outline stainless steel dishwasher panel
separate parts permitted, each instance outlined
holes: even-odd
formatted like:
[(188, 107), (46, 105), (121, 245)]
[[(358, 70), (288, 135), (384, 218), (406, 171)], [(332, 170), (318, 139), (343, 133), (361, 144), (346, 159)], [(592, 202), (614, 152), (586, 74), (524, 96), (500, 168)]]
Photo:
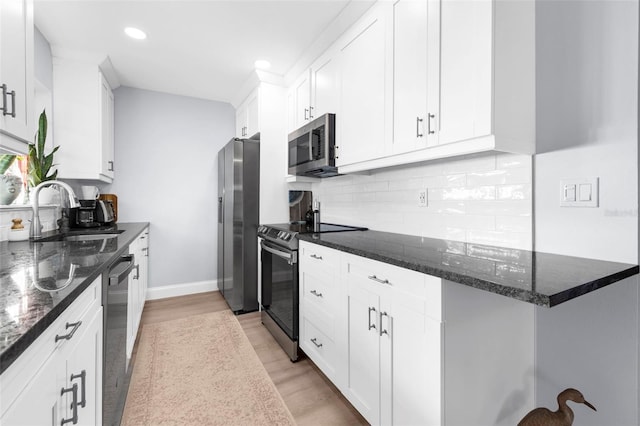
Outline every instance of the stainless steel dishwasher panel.
[(118, 261), (117, 260), (103, 276), (104, 339), (103, 368), (103, 426), (120, 425), (129, 383), (130, 371), (126, 354), (127, 328), (128, 290), (129, 275), (135, 266), (134, 254), (123, 255)]

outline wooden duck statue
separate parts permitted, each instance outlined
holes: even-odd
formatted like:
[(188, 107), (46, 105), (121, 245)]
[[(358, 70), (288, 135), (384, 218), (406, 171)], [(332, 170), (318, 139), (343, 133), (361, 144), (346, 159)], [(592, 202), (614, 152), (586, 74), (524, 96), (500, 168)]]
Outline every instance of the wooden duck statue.
[(518, 424), (518, 426), (570, 426), (573, 424), (574, 414), (567, 404), (568, 400), (578, 403), (582, 403), (597, 412), (595, 407), (584, 399), (582, 393), (575, 389), (569, 388), (560, 393), (557, 398), (559, 407), (557, 411), (553, 412), (546, 408), (537, 408), (529, 412)]

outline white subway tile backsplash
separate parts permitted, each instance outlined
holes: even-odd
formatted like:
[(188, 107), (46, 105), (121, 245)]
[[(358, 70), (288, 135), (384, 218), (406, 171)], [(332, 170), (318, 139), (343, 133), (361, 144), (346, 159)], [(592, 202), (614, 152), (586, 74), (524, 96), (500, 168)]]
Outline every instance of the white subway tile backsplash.
[(497, 191), (497, 200), (532, 200), (532, 185), (529, 183), (526, 184), (508, 185), (500, 185), (496, 187)]
[[(532, 162), (530, 156), (509, 154), (490, 154), (464, 157), (452, 160), (442, 160), (424, 165), (384, 170), (366, 175), (341, 176), (323, 180), (312, 185), (315, 199), (321, 201), (323, 221), (327, 222), (366, 226), (375, 230), (516, 248), (531, 249), (532, 239)], [(418, 190), (427, 190), (427, 207), (418, 206)]]

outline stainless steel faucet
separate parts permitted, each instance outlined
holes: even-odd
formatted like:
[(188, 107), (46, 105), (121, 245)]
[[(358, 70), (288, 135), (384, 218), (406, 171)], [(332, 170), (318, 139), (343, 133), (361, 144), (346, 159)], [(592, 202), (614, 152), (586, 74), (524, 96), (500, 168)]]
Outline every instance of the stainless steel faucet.
[(30, 239), (33, 239), (41, 237), (41, 225), (39, 215), (39, 202), (38, 197), (41, 189), (48, 186), (59, 186), (66, 190), (69, 200), (70, 207), (73, 208), (80, 207), (80, 204), (72, 188), (67, 184), (63, 182), (55, 180), (47, 181), (41, 183), (34, 188), (33, 212), (33, 216), (29, 233)]

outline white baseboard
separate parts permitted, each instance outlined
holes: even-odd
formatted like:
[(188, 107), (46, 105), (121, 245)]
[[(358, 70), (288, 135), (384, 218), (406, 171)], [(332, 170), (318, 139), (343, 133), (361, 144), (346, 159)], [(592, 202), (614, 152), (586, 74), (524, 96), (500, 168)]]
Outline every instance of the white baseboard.
[(146, 300), (153, 300), (186, 295), (212, 291), (217, 291), (218, 289), (217, 280), (210, 280), (204, 281), (176, 284), (157, 287), (148, 287), (146, 295)]

